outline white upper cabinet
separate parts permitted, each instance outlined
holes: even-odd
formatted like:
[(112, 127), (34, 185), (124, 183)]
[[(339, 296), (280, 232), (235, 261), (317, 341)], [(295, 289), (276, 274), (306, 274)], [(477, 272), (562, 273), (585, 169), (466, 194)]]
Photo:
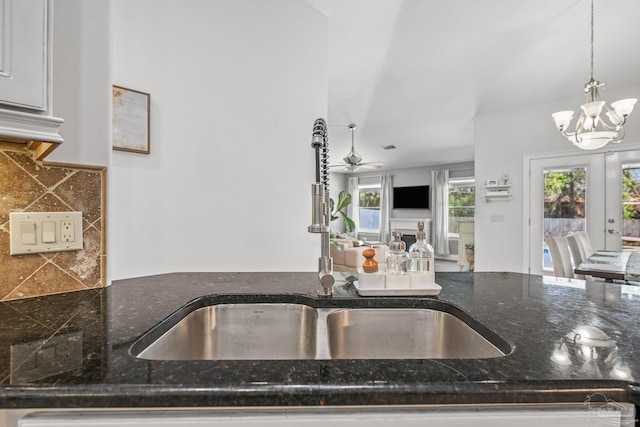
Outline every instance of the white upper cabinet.
[(51, 86), (51, 5), (49, 0), (0, 0), (0, 138), (27, 142), (35, 152), (36, 158), (43, 159), (59, 143), (64, 142), (59, 133), (59, 127), (64, 121), (52, 115)]
[(48, 55), (47, 46), (47, 3), (43, 0), (0, 0), (3, 28), (0, 58), (0, 101), (5, 104), (13, 106), (44, 111), (46, 107), (47, 95), (47, 59)]

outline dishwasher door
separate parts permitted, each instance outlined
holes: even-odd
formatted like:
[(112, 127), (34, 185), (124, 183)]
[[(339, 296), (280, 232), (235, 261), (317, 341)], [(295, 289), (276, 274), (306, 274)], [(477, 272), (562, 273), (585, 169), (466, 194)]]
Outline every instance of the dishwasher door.
[(262, 409), (247, 408), (237, 409), (160, 410), (148, 409), (112, 411), (92, 410), (50, 412), (33, 412), (19, 419), (17, 425), (21, 427), (102, 427), (116, 425), (120, 427), (274, 427), (300, 426), (311, 427), (411, 427), (473, 427), (542, 426), (546, 427), (601, 426), (634, 426), (635, 414), (634, 404), (617, 403), (599, 407), (542, 405), (504, 408), (492, 405), (469, 407), (406, 407), (402, 408), (378, 407), (296, 409), (292, 408)]

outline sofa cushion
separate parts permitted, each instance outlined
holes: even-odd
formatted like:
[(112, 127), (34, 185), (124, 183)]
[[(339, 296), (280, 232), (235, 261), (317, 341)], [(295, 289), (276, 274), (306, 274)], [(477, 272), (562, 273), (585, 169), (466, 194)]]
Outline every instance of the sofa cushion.
[(348, 247), (354, 247), (354, 243), (353, 239), (345, 238), (334, 238), (332, 240), (338, 243), (345, 244), (347, 248)]
[[(369, 246), (360, 246), (362, 247), (348, 248), (346, 249), (344, 255), (344, 260), (343, 265), (350, 268), (355, 269), (361, 268), (365, 260), (365, 258), (363, 254), (364, 250), (369, 249)], [(379, 265), (383, 265), (385, 263), (388, 246), (384, 245), (378, 245), (370, 247), (375, 250), (375, 254), (374, 258), (378, 263)]]
[(345, 254), (346, 250), (350, 247), (349, 243), (341, 242), (337, 242), (339, 247), (332, 243), (330, 243), (330, 255), (332, 258), (334, 264), (344, 265), (345, 261)]

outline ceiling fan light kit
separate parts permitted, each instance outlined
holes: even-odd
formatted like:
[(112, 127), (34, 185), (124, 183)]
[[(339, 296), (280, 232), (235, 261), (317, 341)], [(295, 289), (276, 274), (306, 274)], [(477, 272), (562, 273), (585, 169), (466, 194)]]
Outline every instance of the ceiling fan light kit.
[(354, 134), (356, 125), (354, 124), (350, 124), (349, 127), (351, 130), (351, 137), (352, 135), (351, 142), (352, 142), (351, 146), (351, 150), (347, 156), (343, 158), (344, 162), (348, 165), (355, 165), (359, 164), (362, 160), (362, 157), (355, 151), (354, 144)]
[(356, 125), (354, 124), (350, 124), (349, 127), (351, 131), (351, 149), (347, 156), (343, 158), (344, 164), (332, 165), (332, 167), (343, 167), (352, 172), (353, 172), (362, 167), (365, 168), (379, 169), (384, 164), (380, 162), (371, 162), (363, 163), (362, 158), (355, 150), (354, 136)]
[(574, 132), (567, 132), (574, 114), (574, 111), (560, 111), (551, 115), (559, 132), (577, 147), (586, 150), (595, 150), (603, 147), (610, 142), (619, 143), (624, 137), (624, 124), (632, 111), (637, 100), (636, 98), (623, 99), (612, 103), (610, 108), (600, 97), (598, 89), (604, 87), (604, 83), (595, 80), (593, 76), (594, 62), (594, 1), (591, 0), (591, 78), (585, 85), (584, 90), (589, 101), (581, 106), (581, 113), (576, 123)]

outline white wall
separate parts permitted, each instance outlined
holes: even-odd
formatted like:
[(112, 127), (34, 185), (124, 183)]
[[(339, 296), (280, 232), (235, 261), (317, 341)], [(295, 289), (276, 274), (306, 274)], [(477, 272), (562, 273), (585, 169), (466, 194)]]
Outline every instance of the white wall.
[(60, 132), (65, 141), (47, 159), (48, 161), (101, 166), (108, 165), (111, 151), (111, 92), (110, 1), (100, 0), (54, 0), (53, 33), (53, 111), (55, 116), (65, 118)]
[(110, 232), (112, 279), (116, 279), (177, 271), (312, 271), (316, 269), (320, 237), (306, 232), (311, 220), (311, 185), (314, 179), (314, 152), (310, 145), (313, 121), (327, 115), (327, 19), (304, 2), (293, 0), (113, 0), (113, 52), (114, 84), (151, 93), (151, 155), (113, 152), (110, 193), (112, 201)]
[[(570, 109), (577, 110), (585, 100), (578, 87), (576, 97), (571, 99), (561, 99), (542, 104), (530, 105), (478, 116), (476, 120), (476, 143), (475, 150), (476, 184), (480, 185), (490, 179), (499, 178), (504, 174), (511, 175), (513, 200), (487, 202), (478, 196), (476, 204), (475, 252), (475, 271), (502, 271), (525, 272), (523, 253), (525, 242), (523, 236), (529, 213), (524, 211), (524, 173), (528, 173), (528, 168), (523, 167), (525, 156), (531, 156), (537, 153), (568, 153), (580, 151), (559, 134), (550, 116), (553, 112)], [(628, 97), (640, 98), (640, 86), (622, 88), (609, 87), (601, 93), (602, 97), (609, 102)], [(627, 144), (640, 142), (640, 113), (636, 111), (630, 116), (626, 131), (626, 137), (622, 144)], [(479, 194), (483, 189), (477, 187)]]

